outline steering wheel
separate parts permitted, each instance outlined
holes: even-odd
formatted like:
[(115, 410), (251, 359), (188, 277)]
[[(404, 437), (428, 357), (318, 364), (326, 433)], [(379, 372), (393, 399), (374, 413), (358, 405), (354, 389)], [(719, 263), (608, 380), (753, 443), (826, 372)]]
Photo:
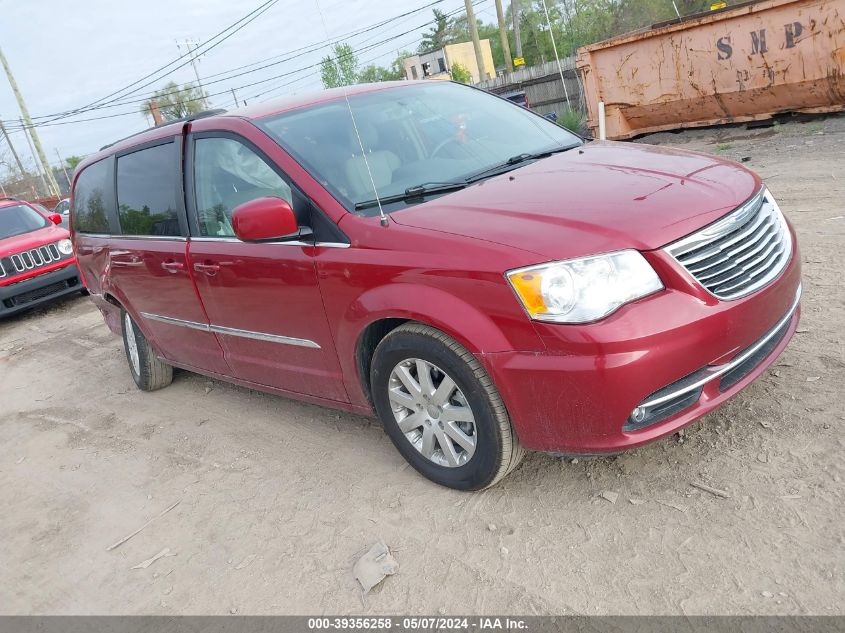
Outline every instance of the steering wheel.
[(460, 145), (459, 141), (453, 136), (449, 136), (438, 144), (431, 153), (430, 156), (431, 158), (437, 157), (438, 153), (445, 147), (450, 144), (454, 143)]

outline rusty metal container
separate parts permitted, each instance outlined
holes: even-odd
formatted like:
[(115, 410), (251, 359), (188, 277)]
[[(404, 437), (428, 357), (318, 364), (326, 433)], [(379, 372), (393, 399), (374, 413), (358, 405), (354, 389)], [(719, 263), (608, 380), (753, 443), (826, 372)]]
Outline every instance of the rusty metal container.
[(654, 131), (765, 119), (779, 112), (829, 112), (845, 110), (845, 0), (762, 0), (698, 15), (611, 39), (579, 49), (575, 63), (583, 80), (590, 128), (598, 134), (598, 103), (605, 103), (607, 138), (622, 139)]

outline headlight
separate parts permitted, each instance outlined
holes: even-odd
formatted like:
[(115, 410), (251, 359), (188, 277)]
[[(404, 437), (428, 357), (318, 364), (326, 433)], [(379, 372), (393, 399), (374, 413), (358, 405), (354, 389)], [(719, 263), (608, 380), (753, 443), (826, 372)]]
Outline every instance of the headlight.
[(508, 279), (521, 302), (532, 319), (564, 323), (583, 323), (597, 320), (609, 315), (622, 305), (663, 289), (663, 285), (656, 273), (641, 254), (633, 249), (613, 253), (545, 264), (516, 270), (506, 273)]
[(60, 253), (64, 255), (71, 255), (73, 251), (71, 241), (67, 239), (64, 239), (57, 242), (57, 247)]

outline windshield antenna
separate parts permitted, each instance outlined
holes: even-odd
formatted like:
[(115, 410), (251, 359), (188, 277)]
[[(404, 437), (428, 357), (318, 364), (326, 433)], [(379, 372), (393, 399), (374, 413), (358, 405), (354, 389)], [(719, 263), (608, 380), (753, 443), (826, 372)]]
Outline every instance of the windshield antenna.
[[(361, 151), (367, 173), (374, 192), (375, 200), (378, 206), (381, 226), (385, 227), (389, 227), (389, 220), (383, 209), (382, 205), (362, 140), (351, 106), (348, 95), (347, 86), (344, 82), (343, 89), (344, 97), (359, 147)], [(333, 41), (330, 37), (325, 19), (319, 0), (314, 0), (316, 6), (321, 20), (327, 41), (333, 45), (338, 41)]]

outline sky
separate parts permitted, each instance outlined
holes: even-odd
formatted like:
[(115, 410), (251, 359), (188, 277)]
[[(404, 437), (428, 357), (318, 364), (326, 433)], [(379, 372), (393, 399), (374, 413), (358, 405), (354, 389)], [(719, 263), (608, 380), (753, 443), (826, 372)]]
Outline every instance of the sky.
[[(46, 116), (85, 106), (137, 80), (181, 56), (176, 44), (190, 38), (201, 43), (262, 5), (266, 0), (66, 0), (0, 0), (0, 43), (35, 123), (46, 122)], [(329, 41), (387, 20), (388, 24), (344, 40), (356, 48), (362, 66), (374, 63), (387, 66), (400, 50), (414, 50), (433, 19), (431, 7), (401, 18), (390, 19), (430, 4), (436, 0), (278, 0), (271, 8), (198, 60), (197, 69), (208, 93), (224, 93), (211, 98), (211, 107), (234, 108), (233, 87), (239, 99), (252, 103), (290, 94), (322, 89), (318, 68), (308, 68), (328, 53)], [(140, 103), (130, 103), (95, 110), (64, 121), (122, 114), (111, 118), (38, 128), (38, 133), (50, 163), (59, 164), (57, 156), (84, 155), (97, 151), (101, 146), (149, 127), (151, 120), (140, 113)], [(22, 131), (13, 129), (21, 114), (5, 76), (0, 69), (0, 114), (25, 165), (35, 164)], [(121, 101), (142, 100), (171, 79), (181, 84), (196, 79), (189, 64), (136, 93), (121, 97)], [(496, 23), (494, 0), (480, 0), (474, 9), (479, 20)], [(226, 71), (266, 59), (277, 64), (249, 73), (232, 79)], [(463, 0), (442, 0), (433, 6), (445, 11), (463, 11)], [(284, 55), (317, 44), (320, 49)], [(0, 156), (7, 152), (5, 141), (0, 140)]]

